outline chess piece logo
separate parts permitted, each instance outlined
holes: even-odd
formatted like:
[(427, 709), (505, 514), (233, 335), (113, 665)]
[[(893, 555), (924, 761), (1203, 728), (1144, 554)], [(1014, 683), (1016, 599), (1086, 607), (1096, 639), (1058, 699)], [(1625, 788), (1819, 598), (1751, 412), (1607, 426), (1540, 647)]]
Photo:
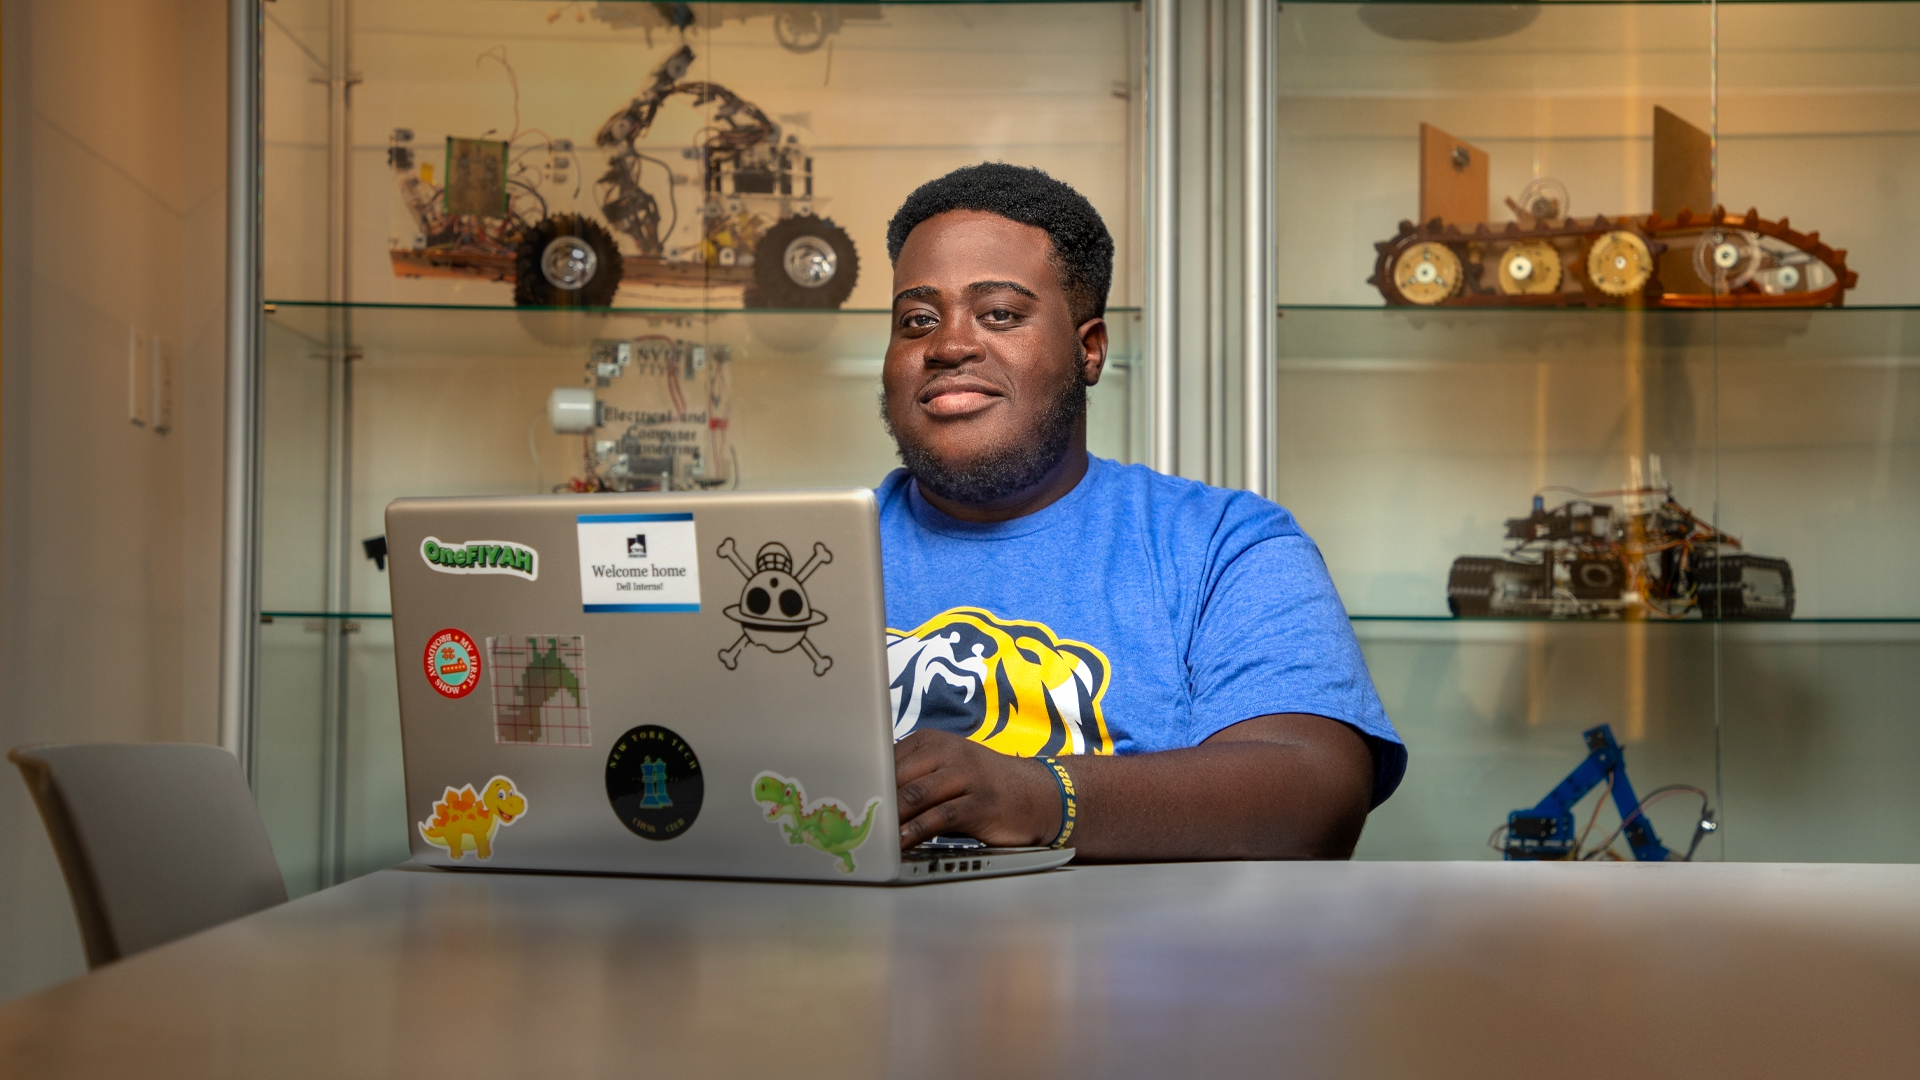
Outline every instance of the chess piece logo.
[(832, 554), (825, 544), (816, 542), (810, 559), (796, 572), (789, 549), (777, 542), (767, 543), (758, 550), (753, 568), (741, 559), (731, 536), (720, 544), (717, 553), (733, 564), (746, 580), (739, 603), (725, 608), (724, 615), (739, 624), (743, 632), (733, 644), (719, 653), (719, 660), (730, 670), (736, 669), (740, 654), (751, 643), (778, 654), (800, 647), (811, 660), (815, 676), (822, 676), (832, 667), (832, 659), (819, 652), (808, 636), (809, 629), (827, 621), (827, 615), (813, 607), (804, 585), (819, 567), (832, 562)]
[(704, 775), (694, 750), (675, 731), (656, 725), (642, 725), (629, 730), (617, 740), (607, 759), (606, 792), (613, 812), (627, 829), (643, 839), (666, 842), (684, 834), (699, 815), (704, 795)]
[(649, 757), (644, 757), (640, 768), (643, 787), (643, 793), (638, 806), (649, 809), (669, 807), (673, 804), (666, 788), (666, 763), (662, 760)]

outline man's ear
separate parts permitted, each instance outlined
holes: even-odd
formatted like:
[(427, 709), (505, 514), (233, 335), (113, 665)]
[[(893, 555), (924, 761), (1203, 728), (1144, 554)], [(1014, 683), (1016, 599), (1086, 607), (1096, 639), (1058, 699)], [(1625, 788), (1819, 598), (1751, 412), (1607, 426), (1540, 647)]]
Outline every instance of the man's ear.
[(1108, 330), (1104, 318), (1094, 318), (1080, 325), (1077, 332), (1080, 343), (1084, 351), (1084, 357), (1081, 363), (1081, 373), (1083, 381), (1087, 386), (1097, 385), (1103, 372), (1109, 346)]

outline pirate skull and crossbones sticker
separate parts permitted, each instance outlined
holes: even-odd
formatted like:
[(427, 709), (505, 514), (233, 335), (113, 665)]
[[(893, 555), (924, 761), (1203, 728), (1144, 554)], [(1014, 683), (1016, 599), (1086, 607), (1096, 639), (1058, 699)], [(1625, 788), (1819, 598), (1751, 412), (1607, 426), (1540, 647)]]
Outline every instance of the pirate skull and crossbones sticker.
[(832, 666), (832, 658), (822, 654), (808, 638), (809, 629), (827, 621), (827, 615), (813, 607), (804, 584), (820, 566), (832, 562), (832, 553), (824, 543), (815, 542), (811, 557), (795, 572), (791, 552), (782, 543), (770, 542), (760, 547), (751, 568), (741, 558), (733, 538), (728, 537), (720, 543), (717, 553), (734, 565), (746, 580), (739, 603), (725, 608), (724, 615), (741, 626), (742, 634), (731, 646), (719, 652), (719, 659), (729, 671), (737, 668), (739, 657), (748, 644), (755, 644), (775, 653), (786, 653), (799, 646), (811, 659), (815, 676), (823, 676)]

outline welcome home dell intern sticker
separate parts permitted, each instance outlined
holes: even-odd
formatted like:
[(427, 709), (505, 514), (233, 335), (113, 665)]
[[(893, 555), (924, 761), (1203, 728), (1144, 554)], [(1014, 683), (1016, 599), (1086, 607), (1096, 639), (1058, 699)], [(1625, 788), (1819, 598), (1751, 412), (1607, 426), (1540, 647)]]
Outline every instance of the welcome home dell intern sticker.
[(698, 612), (701, 606), (698, 573), (698, 545), (692, 513), (578, 515), (577, 525), (583, 611), (590, 613), (623, 612)]

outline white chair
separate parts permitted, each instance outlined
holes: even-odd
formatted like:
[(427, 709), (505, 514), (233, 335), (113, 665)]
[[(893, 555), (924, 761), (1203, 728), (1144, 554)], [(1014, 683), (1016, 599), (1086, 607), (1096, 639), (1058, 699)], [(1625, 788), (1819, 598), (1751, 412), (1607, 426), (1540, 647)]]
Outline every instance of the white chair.
[(197, 744), (27, 745), (7, 754), (20, 769), (38, 807), (66, 880), (91, 968), (286, 901), (284, 883), (257, 808), (236, 759), (222, 748)]

